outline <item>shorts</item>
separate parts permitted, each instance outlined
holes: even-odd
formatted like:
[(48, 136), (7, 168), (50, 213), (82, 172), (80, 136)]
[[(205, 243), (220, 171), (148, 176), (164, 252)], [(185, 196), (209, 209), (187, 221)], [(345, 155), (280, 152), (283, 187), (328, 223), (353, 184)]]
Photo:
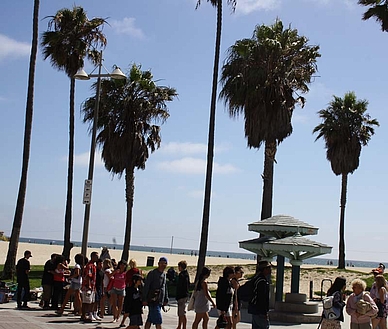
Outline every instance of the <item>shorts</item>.
[[(225, 313), (225, 316), (231, 317), (233, 313), (232, 310), (232, 305), (230, 305), (228, 309)], [(222, 311), (218, 310), (218, 315), (221, 315), (221, 312)]]
[(184, 316), (186, 313), (186, 307), (187, 297), (185, 297), (177, 300), (178, 306), (177, 311), (177, 315), (180, 316)]
[(70, 285), (70, 289), (75, 290), (80, 290), (81, 288), (81, 284), (78, 282), (71, 282)]
[(142, 326), (143, 324), (142, 315), (140, 314), (136, 314), (129, 316), (130, 321), (129, 326)]
[(149, 313), (148, 312), (147, 322), (151, 322), (150, 323), (155, 325), (162, 324), (161, 305), (157, 304), (159, 305), (148, 305)]
[(118, 289), (113, 287), (110, 291), (111, 296), (112, 294), (116, 294), (118, 296), (125, 296), (125, 289)]
[(96, 288), (95, 295), (95, 302), (99, 302), (102, 298), (102, 292), (101, 288)]

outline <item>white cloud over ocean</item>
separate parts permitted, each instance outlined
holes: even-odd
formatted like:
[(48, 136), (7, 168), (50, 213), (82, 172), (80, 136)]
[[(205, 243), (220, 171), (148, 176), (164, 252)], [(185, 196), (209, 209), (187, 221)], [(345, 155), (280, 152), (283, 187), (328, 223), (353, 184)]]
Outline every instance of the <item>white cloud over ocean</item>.
[(111, 20), (110, 24), (116, 33), (128, 35), (134, 37), (134, 38), (143, 39), (145, 36), (144, 32), (138, 27), (135, 25), (136, 19), (131, 17), (126, 17), (121, 20)]
[(21, 42), (18, 41), (10, 38), (5, 35), (1, 34), (0, 35), (0, 61), (3, 61), (7, 59), (14, 59), (16, 58), (29, 56), (30, 52), (30, 45), (29, 43)]

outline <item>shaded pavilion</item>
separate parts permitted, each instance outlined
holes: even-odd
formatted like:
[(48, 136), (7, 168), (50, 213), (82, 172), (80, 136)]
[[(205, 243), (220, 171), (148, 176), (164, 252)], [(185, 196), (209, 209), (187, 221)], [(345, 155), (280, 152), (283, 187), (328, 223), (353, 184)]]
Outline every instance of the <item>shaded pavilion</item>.
[(276, 290), (275, 291), (275, 301), (282, 301), (284, 284), (284, 268), (285, 258), (289, 259), (292, 266), (291, 293), (299, 293), (300, 266), (302, 265), (303, 260), (325, 254), (331, 253), (332, 247), (303, 237), (309, 235), (316, 235), (318, 232), (318, 228), (297, 219), (291, 216), (285, 215), (277, 215), (266, 219), (252, 223), (248, 225), (248, 230), (260, 233), (265, 236), (254, 239), (239, 242), (239, 246), (256, 254), (264, 260), (272, 260), (276, 255), (277, 259)]

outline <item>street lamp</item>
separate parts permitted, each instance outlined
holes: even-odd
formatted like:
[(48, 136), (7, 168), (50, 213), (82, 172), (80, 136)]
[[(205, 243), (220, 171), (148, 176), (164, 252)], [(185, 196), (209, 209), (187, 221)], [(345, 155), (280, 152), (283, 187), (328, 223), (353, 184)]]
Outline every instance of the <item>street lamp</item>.
[[(91, 201), (92, 185), (94, 170), (94, 163), (96, 143), (96, 139), (98, 115), (100, 99), (101, 78), (109, 77), (115, 79), (125, 79), (126, 77), (120, 69), (120, 68), (116, 66), (112, 73), (105, 73), (101, 73), (103, 65), (102, 51), (101, 50), (98, 66), (98, 74), (87, 74), (81, 67), (78, 71), (74, 76), (75, 79), (82, 80), (87, 80), (97, 77), (96, 99), (94, 111), (94, 117), (93, 121), (91, 143), (88, 174), (88, 179), (85, 180), (83, 202), (85, 204), (84, 221), (82, 242), (81, 253), (85, 256), (87, 256), (88, 235), (89, 227), (90, 213)], [(104, 69), (108, 72), (108, 71), (104, 66)]]

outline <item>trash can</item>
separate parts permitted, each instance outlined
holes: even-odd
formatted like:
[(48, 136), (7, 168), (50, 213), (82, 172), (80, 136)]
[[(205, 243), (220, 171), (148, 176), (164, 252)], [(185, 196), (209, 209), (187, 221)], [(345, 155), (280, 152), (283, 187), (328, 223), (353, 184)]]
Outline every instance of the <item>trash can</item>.
[(154, 266), (154, 257), (150, 256), (148, 256), (147, 259), (146, 265), (147, 267), (151, 267)]

